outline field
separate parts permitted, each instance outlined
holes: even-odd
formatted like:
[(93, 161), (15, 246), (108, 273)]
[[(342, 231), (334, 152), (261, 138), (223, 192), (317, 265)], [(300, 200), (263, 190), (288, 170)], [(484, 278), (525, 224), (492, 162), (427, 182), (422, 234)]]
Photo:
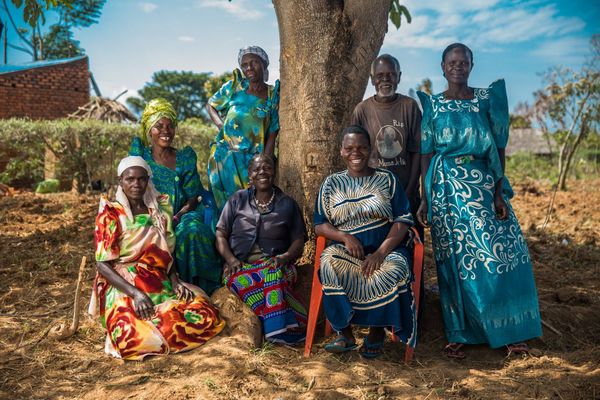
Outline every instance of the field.
[[(397, 343), (387, 342), (384, 357), (371, 361), (363, 360), (356, 354), (333, 356), (322, 350), (322, 339), (318, 338), (311, 358), (303, 358), (301, 348), (265, 345), (257, 349), (249, 349), (244, 320), (194, 352), (164, 357), (154, 357), (142, 362), (125, 362), (109, 358), (103, 351), (104, 333), (99, 323), (82, 314), (80, 327), (75, 335), (65, 340), (52, 339), (48, 329), (70, 318), (81, 256), (92, 258), (93, 227), (98, 196), (76, 196), (69, 193), (43, 195), (21, 192), (0, 198), (0, 399), (50, 399), (73, 398), (96, 399), (144, 399), (148, 398), (191, 399), (579, 399), (600, 399), (600, 180), (570, 181), (570, 192), (558, 192), (553, 219), (544, 230), (541, 226), (551, 192), (548, 186), (525, 180), (515, 185), (516, 196), (513, 205), (526, 235), (534, 265), (543, 320), (554, 329), (544, 327), (544, 336), (531, 342), (532, 355), (507, 357), (505, 350), (492, 350), (479, 346), (467, 349), (467, 359), (460, 361), (448, 360), (440, 352), (445, 342), (435, 288), (435, 270), (429, 252), (426, 263), (427, 288), (420, 342), (414, 362), (407, 366), (403, 361), (404, 348)], [(95, 264), (87, 261), (83, 309), (87, 308)], [(309, 282), (312, 267), (304, 264), (302, 274), (305, 282)]]

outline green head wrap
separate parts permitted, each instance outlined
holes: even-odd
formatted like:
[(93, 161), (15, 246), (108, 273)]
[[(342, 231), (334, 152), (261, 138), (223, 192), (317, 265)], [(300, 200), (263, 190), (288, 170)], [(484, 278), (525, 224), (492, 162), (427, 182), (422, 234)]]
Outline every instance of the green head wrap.
[(140, 137), (145, 146), (149, 146), (151, 142), (150, 135), (150, 131), (153, 125), (163, 117), (169, 118), (175, 128), (177, 125), (177, 113), (171, 104), (165, 98), (157, 98), (150, 101), (146, 106), (142, 114), (141, 121), (141, 133)]

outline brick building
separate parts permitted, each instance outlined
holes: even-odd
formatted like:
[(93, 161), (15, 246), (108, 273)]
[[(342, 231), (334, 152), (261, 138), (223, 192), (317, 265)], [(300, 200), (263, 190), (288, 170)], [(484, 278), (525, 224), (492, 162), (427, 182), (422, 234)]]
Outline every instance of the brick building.
[(15, 117), (28, 117), (34, 119), (56, 119), (65, 117), (90, 101), (89, 86), (90, 75), (87, 55), (73, 58), (33, 62), (28, 64), (16, 65), (0, 65), (0, 119)]

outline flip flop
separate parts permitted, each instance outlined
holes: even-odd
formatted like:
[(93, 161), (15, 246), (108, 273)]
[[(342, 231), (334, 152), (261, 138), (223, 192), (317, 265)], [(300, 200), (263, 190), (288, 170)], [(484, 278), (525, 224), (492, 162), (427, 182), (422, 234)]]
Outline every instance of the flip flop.
[(460, 343), (449, 343), (444, 347), (443, 351), (446, 356), (450, 358), (460, 359), (464, 359), (466, 356), (463, 350), (464, 344)]
[(365, 338), (361, 347), (358, 353), (363, 357), (369, 359), (373, 359), (379, 357), (383, 352), (384, 340), (377, 342), (370, 343), (367, 338)]
[(514, 354), (518, 354), (516, 355), (523, 354), (529, 354), (529, 347), (526, 343), (522, 342), (518, 343), (515, 343), (507, 345), (506, 345), (508, 352), (509, 355)]
[(355, 342), (352, 342), (347, 338), (343, 336), (339, 336), (324, 346), (325, 350), (332, 353), (342, 353), (354, 350), (359, 347)]

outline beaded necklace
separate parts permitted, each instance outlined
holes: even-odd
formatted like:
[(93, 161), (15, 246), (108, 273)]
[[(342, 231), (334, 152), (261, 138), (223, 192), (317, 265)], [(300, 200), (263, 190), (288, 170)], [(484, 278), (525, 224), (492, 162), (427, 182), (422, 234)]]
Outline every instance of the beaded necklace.
[(262, 214), (266, 213), (273, 202), (275, 196), (275, 192), (272, 188), (272, 194), (268, 202), (264, 203), (259, 200), (258, 199), (255, 194), (255, 200), (258, 211)]

